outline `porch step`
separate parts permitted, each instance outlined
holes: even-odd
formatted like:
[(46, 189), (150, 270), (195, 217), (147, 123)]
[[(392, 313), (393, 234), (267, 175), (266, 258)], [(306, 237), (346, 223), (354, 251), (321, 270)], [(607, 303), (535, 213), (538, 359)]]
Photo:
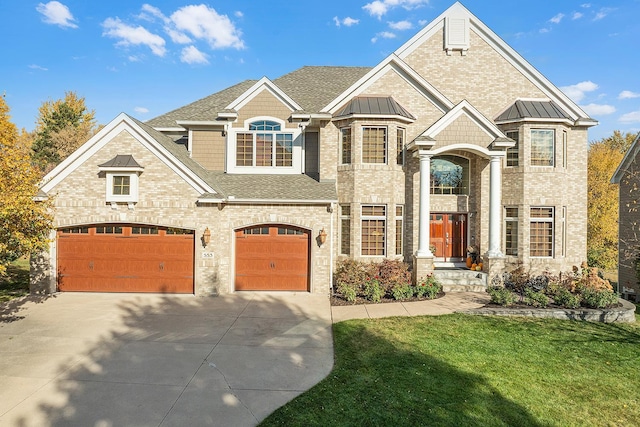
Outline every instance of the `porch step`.
[(487, 288), (488, 275), (486, 273), (464, 269), (455, 268), (445, 269), (440, 269), (436, 268), (433, 272), (433, 274), (443, 286), (443, 290), (445, 293), (450, 292), (484, 292)]

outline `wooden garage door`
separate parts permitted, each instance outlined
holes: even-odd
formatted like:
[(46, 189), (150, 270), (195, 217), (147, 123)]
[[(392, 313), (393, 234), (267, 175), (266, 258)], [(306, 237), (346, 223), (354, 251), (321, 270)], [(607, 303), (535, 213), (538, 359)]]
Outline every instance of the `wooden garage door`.
[(58, 290), (64, 291), (193, 293), (194, 249), (194, 233), (189, 230), (160, 228), (141, 225), (117, 225), (113, 224), (61, 229), (57, 232), (58, 270)]
[(236, 271), (235, 290), (260, 290), (307, 291), (309, 287), (309, 256), (310, 232), (306, 230), (279, 225), (263, 225), (236, 231)]

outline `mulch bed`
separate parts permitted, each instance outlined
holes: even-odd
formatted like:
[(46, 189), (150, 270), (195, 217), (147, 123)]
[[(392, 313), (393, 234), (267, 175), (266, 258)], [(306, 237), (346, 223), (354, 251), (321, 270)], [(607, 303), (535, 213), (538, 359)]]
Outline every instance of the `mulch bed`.
[[(369, 300), (359, 297), (356, 298), (356, 301), (352, 302), (345, 300), (341, 295), (335, 294), (330, 299), (331, 306), (346, 306), (368, 304), (379, 304), (399, 302), (405, 302), (426, 301), (430, 299), (424, 298), (412, 297), (412, 298), (400, 301), (389, 297), (383, 297), (379, 303), (375, 303)], [(437, 295), (435, 299), (443, 297), (446, 293), (442, 292)]]

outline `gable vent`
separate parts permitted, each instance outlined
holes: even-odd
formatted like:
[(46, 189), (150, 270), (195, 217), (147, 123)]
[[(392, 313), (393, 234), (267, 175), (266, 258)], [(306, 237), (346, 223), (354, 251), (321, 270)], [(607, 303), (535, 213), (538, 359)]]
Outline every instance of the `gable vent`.
[(452, 51), (461, 51), (461, 55), (465, 55), (469, 47), (469, 21), (467, 17), (459, 17), (451, 16), (445, 18), (445, 49), (448, 55), (451, 55)]

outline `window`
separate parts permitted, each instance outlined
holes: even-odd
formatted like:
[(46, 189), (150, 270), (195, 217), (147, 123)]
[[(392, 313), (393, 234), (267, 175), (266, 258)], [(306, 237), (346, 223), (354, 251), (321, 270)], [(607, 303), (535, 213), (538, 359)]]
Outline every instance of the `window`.
[(469, 182), (469, 160), (458, 156), (438, 156), (431, 159), (431, 194), (468, 194)]
[(548, 129), (531, 129), (531, 166), (554, 166), (554, 146), (555, 134), (554, 130)]
[(246, 235), (268, 235), (269, 233), (269, 227), (255, 227), (251, 228), (248, 228), (243, 230), (243, 234)]
[(183, 229), (177, 228), (167, 228), (166, 231), (166, 235), (192, 235), (194, 234), (194, 230)]
[(113, 195), (130, 195), (130, 176), (113, 176)]
[(386, 205), (374, 205), (366, 206), (362, 206), (362, 222), (361, 241), (362, 247), (361, 251), (363, 256), (385, 256), (385, 250)]
[(351, 128), (342, 128), (341, 131), (341, 164), (352, 164), (352, 145), (351, 132)]
[(404, 207), (401, 205), (396, 206), (395, 226), (396, 238), (395, 251), (396, 255), (403, 255), (403, 215)]
[(386, 133), (387, 129), (383, 127), (363, 127), (362, 156), (362, 163), (373, 163), (386, 164), (386, 157), (387, 137)]
[(131, 230), (131, 234), (144, 235), (158, 235), (159, 231), (157, 227), (149, 227), (133, 226)]
[(404, 146), (405, 134), (405, 130), (401, 128), (397, 128), (397, 146), (396, 161), (397, 165), (404, 165)]
[(511, 167), (515, 167), (519, 165), (519, 131), (509, 131), (505, 133), (507, 137), (515, 141), (515, 145), (513, 147), (506, 150), (506, 166)]
[(96, 234), (123, 234), (123, 228), (120, 226), (98, 226), (100, 227), (96, 227)]
[(518, 255), (518, 207), (506, 207), (505, 210), (505, 255), (516, 256)]
[(535, 257), (553, 257), (554, 226), (554, 208), (550, 207), (532, 207), (530, 214), (530, 256)]
[(351, 212), (350, 205), (340, 205), (340, 253), (344, 255), (350, 255), (350, 248), (351, 218)]
[(61, 233), (66, 234), (86, 234), (90, 233), (88, 227), (74, 227), (72, 228), (63, 228), (59, 230)]
[(106, 202), (122, 202), (133, 203), (138, 201), (138, 172), (106, 172)]
[(278, 235), (303, 235), (304, 233), (302, 230), (290, 228), (280, 227), (278, 227), (277, 232)]
[(282, 127), (281, 124), (274, 121), (264, 120), (259, 120), (249, 124), (249, 132), (236, 133), (236, 166), (277, 167), (293, 167), (293, 134), (281, 132)]

